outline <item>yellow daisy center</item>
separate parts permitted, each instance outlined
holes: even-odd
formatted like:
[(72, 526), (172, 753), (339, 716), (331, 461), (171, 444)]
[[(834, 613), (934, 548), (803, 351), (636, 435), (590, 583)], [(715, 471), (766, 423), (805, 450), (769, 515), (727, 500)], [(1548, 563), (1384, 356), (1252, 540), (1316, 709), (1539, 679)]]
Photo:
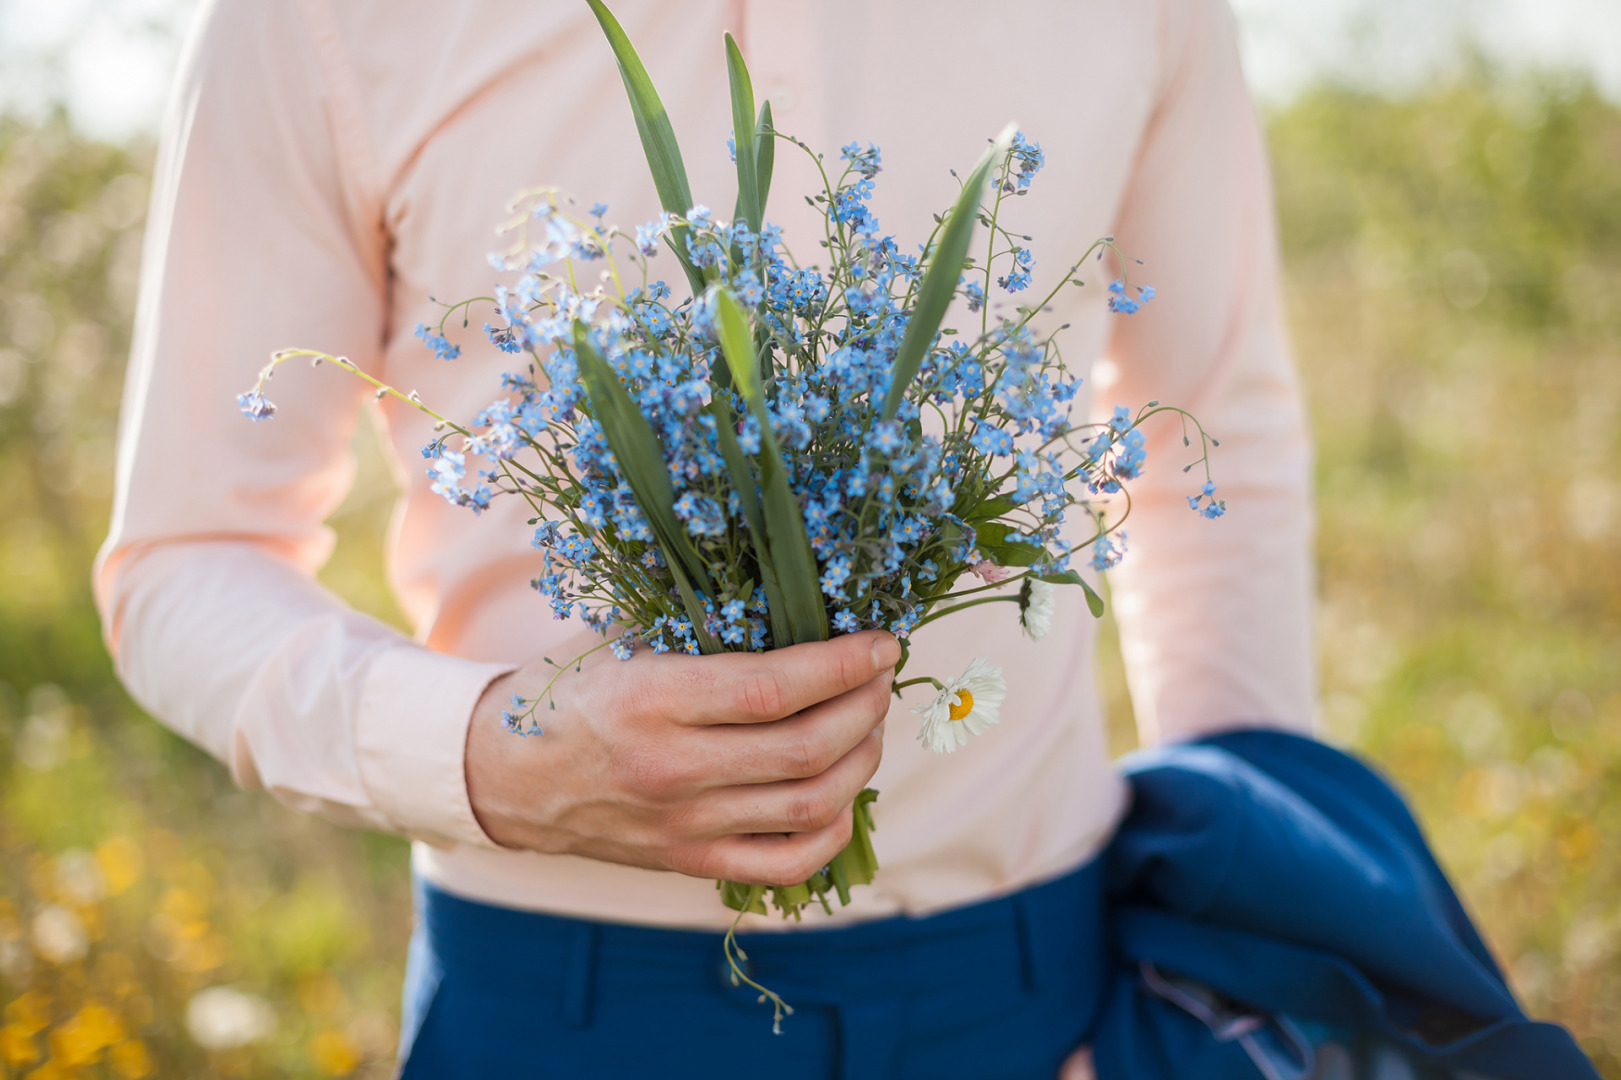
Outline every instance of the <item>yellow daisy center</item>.
[(958, 702), (949, 706), (949, 716), (952, 721), (959, 721), (965, 718), (972, 710), (974, 706), (974, 699), (970, 690), (964, 689), (957, 692)]

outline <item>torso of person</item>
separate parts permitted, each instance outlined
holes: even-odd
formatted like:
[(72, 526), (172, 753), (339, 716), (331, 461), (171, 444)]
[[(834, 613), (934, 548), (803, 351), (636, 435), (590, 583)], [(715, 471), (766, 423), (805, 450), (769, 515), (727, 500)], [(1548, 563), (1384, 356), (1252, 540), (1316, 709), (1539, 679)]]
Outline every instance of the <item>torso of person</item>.
[[(874, 204), (884, 230), (913, 252), (957, 193), (957, 180), (1009, 120), (1044, 147), (1048, 164), (1027, 197), (1010, 200), (1004, 222), (1033, 239), (1039, 273), (1068, 266), (1112, 226), (1153, 99), (1140, 68), (1154, 68), (1156, 24), (1131, 5), (918, 3), (622, 2), (613, 5), (648, 66), (679, 135), (695, 199), (728, 217), (736, 181), (725, 143), (732, 129), (722, 34), (731, 30), (749, 60), (757, 96), (771, 101), (777, 127), (819, 151), (833, 170), (843, 143), (872, 141), (884, 154)], [(515, 363), (477, 333), (491, 305), (474, 304), (469, 331), (450, 323), (464, 356), (440, 363), (411, 333), (418, 322), (438, 323), (441, 302), (489, 294), (495, 276), (487, 259), (506, 205), (522, 188), (556, 186), (628, 230), (659, 212), (622, 84), (603, 35), (584, 3), (483, 0), (442, 6), (442, 13), (418, 22), (389, 4), (337, 5), (356, 68), (364, 76), (379, 173), (388, 179), (389, 298), (383, 378), (415, 389), (447, 416), (469, 417), (499, 395), (499, 374)], [(1069, 870), (1095, 854), (1121, 811), (1123, 787), (1110, 768), (1094, 670), (1095, 624), (1077, 590), (1063, 592), (1052, 632), (1038, 643), (1021, 634), (1015, 605), (989, 605), (925, 628), (914, 637), (907, 673), (951, 677), (980, 655), (1002, 666), (1009, 685), (1000, 726), (949, 757), (919, 746), (910, 696), (890, 709), (875, 812), (880, 873), (836, 919), (922, 914), (1005, 893)], [(557, 622), (529, 585), (540, 564), (525, 523), (532, 511), (510, 498), (478, 517), (445, 504), (417, 464), (430, 431), (426, 418), (393, 404), (383, 407), (388, 442), (407, 479), (390, 548), (390, 575), (405, 609), (434, 650), (515, 664), (553, 653), (576, 626)], [(710, 882), (579, 858), (416, 844), (416, 869), (449, 892), (502, 905), (578, 916), (702, 927), (729, 921)], [(784, 226), (787, 244), (803, 265), (819, 260), (820, 218), (803, 200), (823, 186), (815, 163), (797, 147), (779, 142), (768, 217)], [(1042, 321), (1070, 325), (1060, 338), (1071, 367), (1083, 373), (1105, 346), (1104, 268), (1085, 290), (1066, 290)], [(680, 269), (666, 252), (652, 267), (680, 290)]]
[[(150, 713), (227, 764), (241, 785), (344, 823), (412, 835), (416, 870), (446, 892), (496, 905), (628, 923), (723, 929), (731, 920), (712, 882), (574, 857), (500, 850), (482, 833), (469, 802), (462, 760), (473, 702), (500, 672), (544, 656), (565, 663), (583, 635), (529, 586), (542, 569), (526, 505), (506, 497), (478, 517), (434, 494), (420, 449), (434, 436), (429, 418), (332, 367), (284, 366), (268, 390), (280, 409), (272, 423), (249, 424), (231, 406), (273, 349), (299, 346), (338, 354), (463, 423), (502, 395), (501, 373), (526, 364), (486, 340), (494, 302), (479, 299), (444, 322), (461, 358), (442, 362), (413, 333), (461, 300), (494, 295), (497, 230), (520, 191), (555, 187), (629, 231), (661, 211), (613, 55), (588, 5), (575, 0), (234, 0), (206, 5), (177, 85), (158, 162), (123, 418), (111, 532), (96, 568), (97, 599), (121, 678)], [(1233, 510), (1215, 523), (1188, 509), (1203, 480), (1197, 427), (1166, 415), (1146, 423), (1147, 469), (1131, 486), (1130, 550), (1109, 581), (1138, 724), (1145, 741), (1194, 735), (1237, 722), (1309, 728), (1312, 716), (1310, 444), (1278, 300), (1276, 239), (1263, 140), (1240, 69), (1234, 21), (1223, 0), (1036, 0), (998, 7), (952, 0), (617, 0), (612, 5), (645, 60), (679, 136), (694, 199), (725, 219), (736, 195), (723, 33), (736, 35), (778, 128), (824, 156), (779, 139), (768, 211), (801, 266), (821, 262), (822, 215), (806, 203), (851, 141), (882, 148), (872, 208), (903, 252), (916, 252), (991, 139), (1013, 121), (1046, 155), (1028, 193), (1004, 199), (999, 221), (1035, 254), (1033, 287), (1012, 295), (990, 284), (991, 317), (1041, 300), (1098, 238), (1117, 233), (1135, 284), (1155, 284), (1160, 296), (1130, 317), (1107, 310), (1113, 260), (1088, 264), (1033, 317), (1084, 384), (1071, 413), (1077, 425), (1155, 400), (1189, 409), (1222, 441), (1210, 473)], [(831, 919), (750, 922), (793, 929), (946, 910), (1054, 879), (1097, 855), (1121, 815), (1127, 794), (1110, 762), (1093, 655), (1097, 628), (1078, 589), (1063, 589), (1047, 636), (1025, 637), (1014, 603), (979, 606), (918, 630), (904, 675), (949, 679), (983, 656), (1006, 673), (1001, 722), (951, 755), (932, 754), (915, 739), (926, 686), (908, 688), (887, 715), (875, 813), (879, 876)], [(417, 641), (347, 608), (311, 580), (331, 548), (324, 522), (353, 480), (345, 451), (364, 407), (373, 408), (402, 488), (388, 543), (387, 574)], [(651, 265), (681, 295), (683, 273), (667, 251)], [(954, 307), (946, 325), (975, 336), (982, 317)]]

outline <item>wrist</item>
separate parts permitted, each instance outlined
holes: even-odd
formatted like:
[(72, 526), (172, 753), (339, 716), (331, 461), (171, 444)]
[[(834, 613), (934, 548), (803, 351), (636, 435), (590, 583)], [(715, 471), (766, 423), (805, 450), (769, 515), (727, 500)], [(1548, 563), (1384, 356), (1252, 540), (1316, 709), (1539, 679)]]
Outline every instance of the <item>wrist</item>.
[(509, 672), (489, 682), (476, 703), (468, 723), (463, 759), (464, 775), (469, 804), (474, 818), (491, 842), (503, 848), (520, 849), (525, 847), (513, 800), (507, 796), (512, 783), (509, 775), (510, 755), (521, 738), (506, 729), (502, 717), (514, 691), (515, 673)]

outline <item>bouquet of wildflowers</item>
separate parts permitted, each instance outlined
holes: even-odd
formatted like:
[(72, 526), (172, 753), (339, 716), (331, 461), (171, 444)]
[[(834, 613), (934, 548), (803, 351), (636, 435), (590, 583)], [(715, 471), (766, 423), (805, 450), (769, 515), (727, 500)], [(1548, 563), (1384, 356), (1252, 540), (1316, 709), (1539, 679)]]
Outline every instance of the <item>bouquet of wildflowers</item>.
[[(727, 35), (738, 193), (730, 222), (694, 203), (670, 121), (634, 48), (606, 6), (590, 0), (616, 56), (665, 214), (629, 233), (605, 223), (606, 206), (581, 214), (555, 189), (526, 191), (513, 204), (510, 247), (493, 260), (516, 280), (497, 289), (490, 340), (519, 359), (493, 404), (464, 426), (337, 358), (302, 348), (278, 352), (239, 405), (256, 420), (273, 414), (264, 384), (279, 363), (298, 356), (330, 361), (434, 416), (437, 436), (423, 450), (436, 493), (479, 514), (497, 496), (525, 499), (543, 563), (533, 584), (559, 618), (581, 617), (621, 659), (640, 648), (698, 654), (775, 648), (880, 627), (906, 642), (919, 627), (988, 602), (1016, 603), (1031, 638), (1047, 633), (1059, 586), (1077, 586), (1095, 615), (1103, 603), (1071, 564), (1078, 555), (1101, 572), (1121, 558), (1127, 483), (1144, 469), (1143, 420), (1170, 410), (1198, 435), (1206, 482), (1188, 501), (1208, 518), (1224, 512), (1207, 475), (1210, 439), (1184, 411), (1152, 402), (1096, 425), (1075, 420), (1071, 406), (1082, 380), (1068, 373), (1052, 337), (1037, 333), (1033, 319), (1092, 255), (1114, 254), (1123, 272), (1109, 286), (1111, 310), (1129, 315), (1154, 297), (1151, 286), (1132, 286), (1111, 238), (1099, 239), (1041, 300), (992, 317), (992, 289), (1018, 295), (1032, 286), (1033, 254), (1001, 221), (1005, 203), (1024, 194), (1044, 163), (1041, 148), (1010, 127), (993, 141), (916, 255), (882, 232), (869, 204), (881, 166), (878, 147), (845, 146), (835, 171), (811, 148), (773, 127), (769, 102), (757, 107), (743, 56)], [(1005, 690), (999, 668), (983, 657), (953, 678), (911, 677), (894, 686), (931, 685), (935, 694), (917, 708), (923, 745), (948, 754), (997, 721)], [(739, 912), (794, 914), (873, 880), (871, 789), (857, 799), (850, 845), (809, 881), (785, 888), (720, 882), (721, 900)], [(800, 266), (764, 214), (778, 144), (814, 160), (824, 185), (811, 199), (824, 215), (826, 266)], [(540, 734), (540, 698), (514, 701), (505, 721), (516, 734)], [(679, 265), (686, 296), (652, 273), (650, 260), (665, 252)], [(458, 356), (441, 322), (417, 332), (446, 361)], [(942, 326), (952, 306), (972, 324), (968, 331)], [(604, 269), (591, 289), (580, 284), (585, 267)]]

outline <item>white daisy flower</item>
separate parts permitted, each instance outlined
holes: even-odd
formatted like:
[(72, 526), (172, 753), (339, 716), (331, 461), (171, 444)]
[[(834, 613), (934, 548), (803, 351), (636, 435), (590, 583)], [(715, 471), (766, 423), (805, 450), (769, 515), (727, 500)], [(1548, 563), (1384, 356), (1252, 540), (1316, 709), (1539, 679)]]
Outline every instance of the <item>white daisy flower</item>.
[(1006, 695), (1006, 683), (1000, 668), (981, 657), (973, 660), (962, 675), (945, 683), (929, 703), (913, 707), (912, 711), (922, 717), (919, 741), (935, 753), (949, 753), (966, 744), (969, 736), (981, 734), (1000, 719), (1000, 707)]
[(1050, 632), (1055, 606), (1056, 587), (1038, 578), (1025, 578), (1020, 598), (1021, 607), (1020, 622), (1029, 637), (1038, 642)]

